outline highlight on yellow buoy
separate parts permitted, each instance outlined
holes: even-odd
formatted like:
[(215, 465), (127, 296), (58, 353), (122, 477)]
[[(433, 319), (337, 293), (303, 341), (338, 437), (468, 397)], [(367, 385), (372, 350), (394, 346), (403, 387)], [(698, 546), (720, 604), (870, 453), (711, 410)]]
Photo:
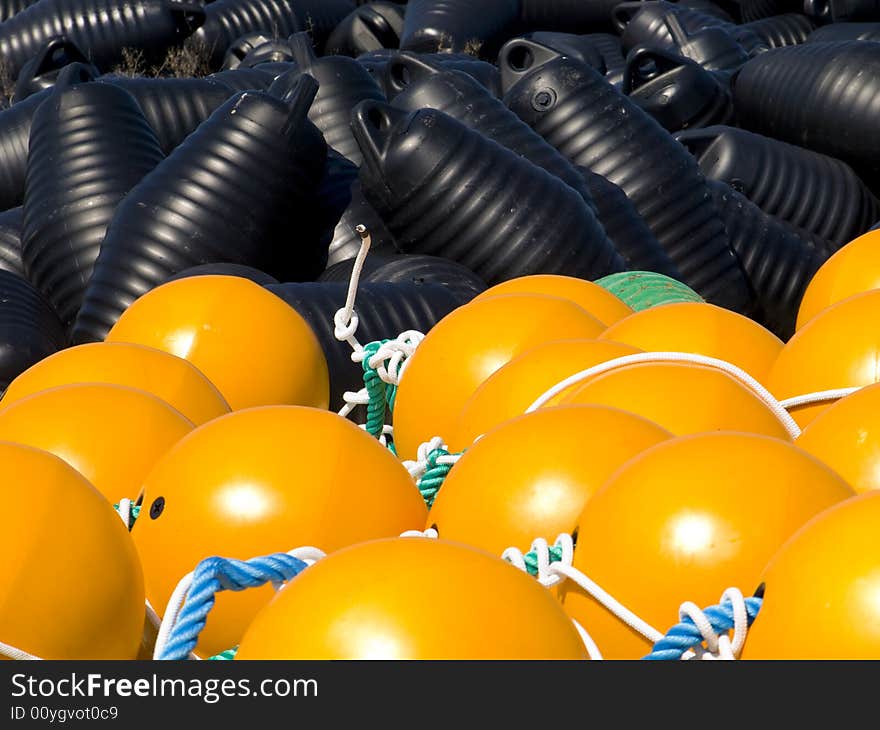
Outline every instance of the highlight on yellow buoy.
[[(814, 515), (854, 495), (848, 484), (831, 469), (791, 443), (766, 436), (731, 432), (683, 436), (657, 444), (624, 464), (586, 504), (578, 523), (573, 565), (662, 634), (677, 622), (679, 605), (688, 600), (701, 607), (715, 604), (723, 591), (734, 585), (748, 595), (758, 586), (764, 566), (790, 536)], [(566, 611), (587, 629), (606, 658), (636, 659), (650, 653), (652, 643), (634, 631), (569, 580), (559, 588)]]
[[(204, 558), (214, 555), (242, 560), (310, 545), (329, 553), (352, 543), (423, 528), (428, 509), (405, 468), (386, 447), (348, 420), (328, 411), (304, 407), (278, 406), (241, 410), (206, 423), (178, 443), (155, 467), (144, 482), (141, 514), (131, 531), (144, 567), (147, 598), (161, 615), (178, 582)], [(208, 657), (235, 646), (255, 614), (273, 596), (271, 585), (258, 589), (220, 594), (195, 652)]]
[(291, 581), (256, 617), (243, 637), (236, 659), (587, 659), (586, 651), (574, 625), (549, 592), (534, 579), (489, 553), (455, 542), (412, 537), (370, 541), (341, 550), (317, 562)]
[(0, 616), (0, 642), (42, 659), (133, 659), (138, 655), (145, 616), (143, 574), (131, 537), (114, 509), (84, 477), (58, 457), (29, 446), (0, 442), (0, 458), (4, 471), (3, 510), (4, 525), (0, 538)]
[(750, 387), (719, 368), (695, 363), (671, 362), (646, 362), (627, 365), (600, 374), (569, 390), (562, 402), (566, 404), (592, 404), (610, 406), (641, 415), (677, 435), (723, 430), (731, 430), (762, 434), (788, 440), (791, 436), (782, 421)]
[[(880, 381), (880, 330), (872, 324), (880, 320), (880, 289), (851, 297), (822, 311), (794, 335), (781, 352), (770, 374), (767, 385), (776, 397), (782, 400), (817, 392), (870, 385)], [(805, 427), (820, 413), (829, 407), (834, 400), (826, 400), (790, 409), (791, 414), (801, 427)]]
[(475, 300), (484, 299), (502, 294), (522, 293), (541, 294), (558, 297), (572, 301), (594, 316), (607, 327), (632, 314), (633, 310), (615, 295), (597, 284), (580, 278), (551, 274), (538, 274), (512, 279), (493, 286), (477, 296)]
[[(459, 451), (469, 446), (478, 437), (498, 425), (523, 414), (535, 400), (550, 388), (567, 377), (600, 363), (639, 352), (637, 348), (609, 341), (580, 339), (546, 342), (529, 349), (511, 360), (482, 383), (465, 404), (447, 441), (451, 451)], [(547, 405), (557, 405), (565, 396), (565, 391), (549, 401)]]
[(602, 334), (600, 338), (628, 344), (648, 352), (681, 352), (698, 354), (720, 359), (737, 366), (765, 385), (770, 370), (783, 347), (783, 342), (768, 330), (747, 317), (708, 303), (684, 302), (657, 306), (636, 313), (610, 327)]
[(395, 445), (402, 459), (415, 459), (419, 445), (436, 436), (447, 438), (454, 431), (459, 414), (475, 390), (496, 371), (516, 356), (541, 343), (568, 338), (596, 339), (604, 329), (604, 324), (569, 300), (538, 294), (507, 294), (474, 301), (453, 311), (433, 327), (408, 361), (397, 392), (393, 418)]
[(880, 230), (874, 230), (866, 233), (839, 249), (825, 262), (812, 278), (805, 292), (798, 311), (796, 328), (800, 329), (818, 314), (833, 305), (856, 294), (873, 290), (880, 289)]
[(880, 492), (870, 492), (832, 507), (817, 516), (801, 528), (772, 558), (760, 578), (763, 589), (763, 603), (746, 639), (742, 659), (876, 659), (880, 654), (880, 548), (877, 538), (877, 526), (880, 522)]
[(136, 496), (143, 480), (155, 464), (168, 450), (193, 429), (192, 423), (164, 401), (146, 391), (112, 384), (88, 383), (60, 386), (35, 393), (0, 410), (0, 440), (30, 445), (57, 455), (77, 470), (112, 503)]
[(539, 410), (506, 422), (489, 432), (469, 448), (450, 471), (437, 495), (429, 514), (427, 524), (436, 528), (441, 537), (467, 543), (499, 555), (511, 545), (527, 552), (534, 537), (542, 537), (552, 543), (560, 533), (572, 533), (585, 504), (615, 470), (642, 451), (672, 437), (669, 432), (642, 417), (604, 406), (560, 406)]
[(796, 442), (798, 446), (812, 454), (835, 470), (859, 493), (880, 489), (880, 383), (860, 390), (838, 401), (819, 414), (804, 430)]
[(218, 389), (190, 362), (152, 347), (125, 343), (91, 343), (65, 349), (37, 363), (18, 376), (9, 386), (0, 402), (1, 409), (34, 393), (58, 386), (83, 383), (104, 383), (134, 387), (159, 397), (197, 425), (229, 412), (229, 407)]
[(108, 342), (127, 342), (151, 346), (190, 361), (218, 388), (232, 409), (264, 405), (302, 405), (327, 408), (329, 401), (329, 377), (326, 359), (314, 333), (302, 317), (280, 298), (253, 282), (241, 277), (212, 275), (185, 278), (167, 283), (143, 295), (124, 312), (106, 338)]

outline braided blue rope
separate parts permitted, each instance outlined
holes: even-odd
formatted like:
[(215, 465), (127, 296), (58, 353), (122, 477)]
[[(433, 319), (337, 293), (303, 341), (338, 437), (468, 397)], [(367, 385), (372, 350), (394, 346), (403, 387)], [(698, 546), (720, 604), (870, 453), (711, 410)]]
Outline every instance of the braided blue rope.
[(215, 601), (215, 594), (223, 590), (239, 591), (252, 587), (258, 587), (270, 582), (279, 583), (292, 579), (308, 566), (305, 562), (285, 553), (278, 553), (243, 561), (229, 558), (213, 557), (201, 561), (194, 571), (192, 583), (180, 612), (159, 658), (163, 660), (185, 660), (196, 646), (198, 638), (206, 623), (207, 617)]
[[(650, 654), (644, 657), (645, 660), (680, 660), (687, 651), (703, 643), (703, 638), (699, 630), (689, 617), (685, 617), (682, 621), (671, 628), (662, 639), (655, 644)], [(734, 629), (733, 607), (730, 601), (724, 601), (723, 603), (711, 606), (703, 610), (713, 629), (718, 635)], [(759, 612), (762, 604), (762, 597), (746, 597), (745, 602), (748, 626), (751, 626)]]

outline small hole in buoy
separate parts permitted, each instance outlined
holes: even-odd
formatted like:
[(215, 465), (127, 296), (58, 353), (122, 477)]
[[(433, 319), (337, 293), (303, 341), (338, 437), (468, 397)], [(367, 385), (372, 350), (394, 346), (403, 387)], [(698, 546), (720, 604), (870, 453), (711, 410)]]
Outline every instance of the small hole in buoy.
[(532, 107), (537, 111), (547, 111), (553, 108), (556, 102), (557, 98), (556, 92), (552, 89), (540, 89), (533, 95), (532, 102)]
[(577, 528), (572, 532), (572, 537), (573, 547), (577, 547), (578, 532), (578, 528)]
[(397, 88), (401, 89), (410, 84), (411, 80), (410, 70), (405, 64), (397, 62), (399, 63), (393, 63), (391, 67), (391, 77)]
[(507, 61), (509, 67), (516, 72), (522, 72), (528, 70), (532, 65), (534, 61), (533, 55), (529, 48), (525, 46), (515, 46), (509, 53)]
[(164, 497), (158, 497), (152, 502), (149, 512), (151, 519), (155, 520), (163, 513), (165, 505)]
[(367, 118), (368, 122), (379, 131), (384, 131), (388, 126), (388, 119), (381, 109), (375, 107), (368, 110)]

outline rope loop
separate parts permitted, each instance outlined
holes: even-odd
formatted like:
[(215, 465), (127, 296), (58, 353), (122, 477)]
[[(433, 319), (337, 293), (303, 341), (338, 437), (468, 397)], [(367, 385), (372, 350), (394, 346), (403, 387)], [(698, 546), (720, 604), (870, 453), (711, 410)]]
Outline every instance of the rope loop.
[(436, 496), (452, 468), (465, 452), (451, 453), (441, 438), (435, 436), (430, 440), (420, 445), (417, 451), (417, 459), (413, 461), (403, 462), (414, 480), (428, 507), (432, 506)]
[(287, 553), (278, 553), (243, 561), (231, 558), (211, 557), (201, 561), (193, 572), (184, 577), (173, 592), (157, 637), (153, 658), (163, 660), (180, 660), (191, 656), (197, 644), (199, 635), (206, 625), (207, 617), (215, 602), (216, 593), (224, 590), (239, 591), (271, 583), (277, 589), (325, 554), (313, 548), (305, 548)]
[(518, 568), (537, 578), (539, 583), (546, 587), (550, 587), (563, 581), (565, 577), (560, 573), (551, 571), (551, 566), (560, 563), (571, 566), (574, 555), (574, 543), (571, 535), (562, 532), (551, 547), (544, 538), (537, 538), (532, 542), (529, 552), (523, 554), (517, 547), (509, 547), (502, 554), (502, 559), (506, 560)]
[[(679, 614), (681, 621), (671, 628), (655, 645), (645, 660), (720, 659), (734, 659), (738, 657), (744, 644), (748, 630), (759, 613), (762, 603), (762, 598), (755, 596), (747, 598), (736, 588), (729, 588), (723, 594), (720, 603), (701, 610), (691, 602), (682, 603)], [(733, 637), (727, 636), (732, 631)]]

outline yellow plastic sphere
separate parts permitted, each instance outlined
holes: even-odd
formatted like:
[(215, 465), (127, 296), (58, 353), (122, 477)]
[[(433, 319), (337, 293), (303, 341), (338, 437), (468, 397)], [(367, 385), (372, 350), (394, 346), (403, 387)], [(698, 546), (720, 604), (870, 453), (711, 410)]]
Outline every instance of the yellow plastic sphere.
[(880, 654), (880, 548), (877, 538), (877, 526), (880, 522), (880, 493), (872, 492), (846, 501), (827, 510), (810, 521), (775, 554), (761, 577), (764, 587), (763, 604), (748, 635), (742, 655), (742, 659), (876, 659)]
[[(870, 385), (880, 380), (880, 330), (874, 326), (880, 316), (880, 289), (854, 296), (824, 310), (794, 335), (781, 352), (770, 374), (767, 385), (773, 394), (781, 400), (810, 393), (843, 388)], [(804, 427), (829, 406), (832, 400), (796, 408), (790, 411), (800, 426)]]
[(138, 653), (145, 616), (143, 574), (131, 537), (111, 505), (80, 474), (57, 457), (41, 450), (15, 444), (0, 443), (0, 459), (3, 465), (3, 528), (0, 538), (4, 559), (0, 561), (0, 641), (43, 659), (134, 659)]
[(618, 408), (641, 415), (677, 435), (723, 430), (734, 430), (762, 434), (790, 440), (790, 435), (777, 415), (747, 386), (733, 376), (715, 367), (678, 362), (647, 362), (623, 366), (593, 377), (567, 395), (562, 402), (568, 404), (599, 404)]
[(880, 488), (880, 383), (863, 389), (838, 401), (824, 411), (809, 424), (796, 441), (797, 445), (812, 454), (838, 472), (859, 493)]
[[(428, 510), (405, 468), (385, 447), (351, 422), (331, 412), (302, 407), (278, 406), (242, 410), (212, 421), (193, 431), (160, 461), (144, 483), (143, 512), (131, 531), (144, 565), (148, 600), (161, 614), (178, 581), (204, 558), (216, 555), (244, 559), (310, 545), (329, 552), (362, 540), (401, 534), (405, 530), (423, 528)], [(272, 595), (271, 587), (221, 594), (197, 646), (199, 654), (212, 655), (236, 645), (253, 617)]]
[(92, 383), (61, 386), (33, 394), (0, 410), (0, 440), (30, 445), (57, 455), (76, 469), (112, 503), (137, 496), (143, 480), (158, 460), (175, 444), (193, 429), (193, 424), (164, 401), (145, 391), (117, 385)]
[(828, 307), (856, 294), (880, 288), (880, 230), (867, 232), (840, 249), (823, 264), (813, 277), (805, 292), (799, 308), (797, 320), (797, 329), (801, 328), (814, 317)]
[[(579, 520), (574, 565), (627, 607), (662, 633), (677, 622), (679, 604), (689, 600), (702, 607), (716, 603), (724, 590), (735, 585), (748, 594), (757, 587), (762, 568), (785, 541), (811, 517), (854, 493), (836, 473), (789, 442), (753, 434), (724, 432), (681, 437), (661, 443), (629, 461), (588, 502)], [(588, 630), (606, 658), (638, 658), (650, 652), (651, 644), (568, 580), (560, 589), (565, 609)]]
[[(514, 358), (488, 378), (474, 393), (466, 403), (458, 418), (456, 426), (447, 442), (452, 450), (459, 451), (469, 446), (478, 437), (497, 425), (523, 414), (535, 400), (547, 390), (569, 376), (603, 362), (639, 352), (636, 348), (608, 341), (594, 340), (561, 340), (541, 344)], [(548, 406), (557, 405), (569, 391), (564, 391), (548, 402)]]
[(514, 357), (541, 343), (566, 338), (597, 338), (605, 328), (601, 322), (571, 301), (550, 296), (529, 294), (507, 294), (474, 301), (453, 311), (430, 331), (406, 366), (396, 397), (393, 420), (396, 448), (403, 459), (415, 458), (419, 445), (438, 435), (447, 440), (453, 434), (459, 414), (470, 397), (485, 380)]
[(278, 404), (301, 405), (327, 408), (329, 401), (329, 375), (323, 351), (313, 331), (297, 312), (278, 297), (255, 283), (241, 277), (212, 275), (185, 278), (167, 283), (143, 295), (126, 310), (108, 334), (107, 341), (136, 343), (156, 348), (190, 361), (216, 385), (232, 409)]
[(587, 659), (585, 648), (573, 624), (547, 590), (526, 574), (492, 555), (451, 541), (420, 538), (398, 538), (372, 541), (340, 550), (310, 567), (291, 581), (253, 621), (242, 641), (237, 659)]
[(539, 274), (512, 279), (493, 286), (476, 297), (477, 300), (504, 294), (520, 293), (543, 294), (571, 300), (608, 326), (632, 314), (633, 310), (616, 296), (597, 284), (580, 278), (547, 274)]
[(572, 533), (584, 505), (614, 471), (628, 460), (646, 449), (671, 437), (670, 433), (641, 417), (615, 409), (598, 406), (561, 406), (540, 410), (504, 423), (488, 433), (469, 449), (450, 471), (434, 502), (427, 523), (436, 526), (441, 537), (468, 543), (499, 555), (508, 547), (515, 546), (527, 552), (534, 537), (542, 537), (552, 544), (559, 533)]
[(122, 343), (92, 343), (65, 349), (37, 363), (17, 377), (9, 386), (0, 403), (0, 407), (5, 407), (34, 393), (58, 386), (79, 383), (106, 383), (133, 387), (153, 394), (173, 407), (197, 425), (229, 412), (229, 408), (219, 391), (197, 368), (187, 361), (151, 347)]
[(659, 306), (638, 312), (608, 328), (600, 338), (629, 344), (645, 351), (669, 351), (693, 353), (724, 360), (741, 368), (760, 382), (764, 382), (783, 345), (781, 340), (753, 320), (726, 309), (706, 303), (685, 302)]

